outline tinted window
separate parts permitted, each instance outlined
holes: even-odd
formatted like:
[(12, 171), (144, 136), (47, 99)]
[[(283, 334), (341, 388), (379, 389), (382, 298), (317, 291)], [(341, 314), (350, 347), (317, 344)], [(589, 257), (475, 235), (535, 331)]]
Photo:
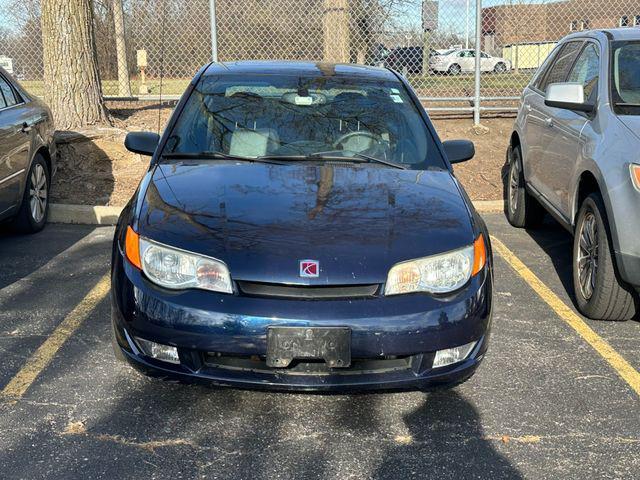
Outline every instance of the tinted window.
[(17, 102), (15, 96), (11, 87), (3, 77), (0, 77), (0, 91), (2, 94), (4, 105), (0, 106), (2, 108), (15, 105)]
[(582, 42), (568, 42), (557, 54), (554, 62), (549, 69), (546, 75), (542, 81), (539, 87), (543, 92), (546, 92), (547, 86), (553, 83), (560, 83), (566, 81), (567, 76), (580, 49)]
[(636, 115), (640, 114), (640, 42), (614, 42), (612, 46), (612, 61), (611, 82), (612, 102), (617, 113), (622, 114), (629, 114)]
[(576, 60), (575, 64), (567, 79), (568, 82), (572, 82), (581, 83), (584, 88), (584, 102), (590, 99), (594, 100), (597, 93), (597, 87), (599, 75), (599, 53), (596, 45), (592, 43), (588, 43)]
[(250, 76), (223, 75), (203, 77), (192, 93), (171, 133), (164, 152), (196, 153), (213, 151), (248, 157), (280, 156), (284, 159), (320, 153), (335, 156), (352, 156), (359, 153), (420, 169), (444, 164), (422, 117), (402, 84), (396, 81), (352, 79), (335, 76), (254, 75)]

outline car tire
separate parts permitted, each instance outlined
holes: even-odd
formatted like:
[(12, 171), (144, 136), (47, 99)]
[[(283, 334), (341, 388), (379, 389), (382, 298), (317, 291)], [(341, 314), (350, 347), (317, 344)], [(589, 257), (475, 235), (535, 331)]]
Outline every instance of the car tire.
[(544, 219), (545, 211), (536, 199), (531, 196), (526, 190), (522, 164), (522, 155), (520, 146), (509, 147), (508, 156), (508, 174), (506, 192), (505, 212), (508, 220), (511, 225), (518, 228), (534, 228), (540, 225)]
[(590, 319), (622, 321), (632, 319), (638, 311), (638, 299), (634, 290), (621, 279), (615, 263), (607, 217), (602, 198), (599, 193), (592, 193), (582, 203), (577, 218), (573, 246), (572, 262), (573, 266), (573, 281), (577, 306), (580, 312)]
[(461, 69), (460, 65), (454, 63), (449, 67), (447, 72), (451, 75), (458, 75), (461, 73)]
[(35, 233), (41, 231), (45, 226), (48, 214), (49, 206), (49, 193), (51, 180), (49, 169), (45, 160), (39, 153), (34, 158), (29, 171), (21, 205), (17, 215), (14, 220), (14, 225), (17, 230), (23, 233)]
[(500, 62), (495, 65), (494, 70), (495, 73), (505, 73), (506, 71), (506, 65), (502, 62)]

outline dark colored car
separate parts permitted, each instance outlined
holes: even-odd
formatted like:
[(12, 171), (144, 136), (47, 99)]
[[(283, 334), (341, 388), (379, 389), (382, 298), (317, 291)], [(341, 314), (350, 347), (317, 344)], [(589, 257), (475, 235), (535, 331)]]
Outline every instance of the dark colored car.
[[(384, 62), (385, 67), (395, 70), (404, 74), (418, 75), (423, 72), (423, 47), (400, 47), (392, 50), (387, 56)], [(434, 55), (434, 52), (430, 50), (430, 57)]]
[(148, 374), (210, 381), (220, 385), (305, 390), (426, 388), (460, 383), (472, 375), (487, 350), (492, 304), (492, 258), (487, 230), (452, 173), (451, 163), (473, 157), (473, 143), (464, 140), (441, 143), (428, 117), (405, 80), (388, 70), (363, 66), (278, 62), (240, 62), (208, 65), (196, 75), (175, 110), (162, 137), (152, 133), (129, 133), (125, 143), (131, 151), (152, 156), (150, 169), (119, 219), (113, 245), (112, 272), (112, 313), (115, 353)]
[(45, 226), (48, 210), (49, 190), (52, 176), (55, 171), (55, 144), (53, 136), (54, 131), (51, 113), (45, 104), (29, 94), (0, 67), (0, 221), (10, 219), (20, 231), (28, 233), (40, 231)]

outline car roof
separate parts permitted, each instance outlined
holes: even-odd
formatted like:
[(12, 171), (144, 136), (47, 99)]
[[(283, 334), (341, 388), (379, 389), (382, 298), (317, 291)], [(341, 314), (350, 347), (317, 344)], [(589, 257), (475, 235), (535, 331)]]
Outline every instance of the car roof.
[(563, 41), (579, 38), (598, 38), (603, 40), (610, 39), (617, 41), (619, 40), (623, 41), (628, 40), (640, 40), (640, 28), (622, 27), (623, 28), (618, 28), (591, 30), (581, 31), (570, 34), (563, 38)]
[(373, 79), (399, 81), (395, 74), (389, 70), (384, 68), (353, 64), (333, 63), (302, 61), (278, 61), (248, 60), (242, 61), (211, 63), (204, 72), (204, 76), (229, 74), (268, 75), (322, 76), (333, 76), (349, 78), (368, 78)]

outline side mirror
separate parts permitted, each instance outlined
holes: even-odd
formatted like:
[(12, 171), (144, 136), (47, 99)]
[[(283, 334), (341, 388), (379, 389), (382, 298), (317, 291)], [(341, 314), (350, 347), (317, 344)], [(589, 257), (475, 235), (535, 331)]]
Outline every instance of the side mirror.
[(160, 137), (157, 133), (149, 132), (131, 132), (126, 135), (124, 143), (126, 149), (134, 153), (137, 153), (143, 155), (152, 156), (156, 149), (160, 141)]
[(545, 105), (552, 107), (589, 113), (595, 111), (595, 105), (584, 101), (584, 89), (582, 84), (576, 83), (555, 83), (548, 85), (545, 97)]
[(472, 159), (475, 154), (475, 148), (473, 142), (466, 140), (447, 140), (442, 143), (446, 154), (450, 163), (453, 164), (463, 162)]

